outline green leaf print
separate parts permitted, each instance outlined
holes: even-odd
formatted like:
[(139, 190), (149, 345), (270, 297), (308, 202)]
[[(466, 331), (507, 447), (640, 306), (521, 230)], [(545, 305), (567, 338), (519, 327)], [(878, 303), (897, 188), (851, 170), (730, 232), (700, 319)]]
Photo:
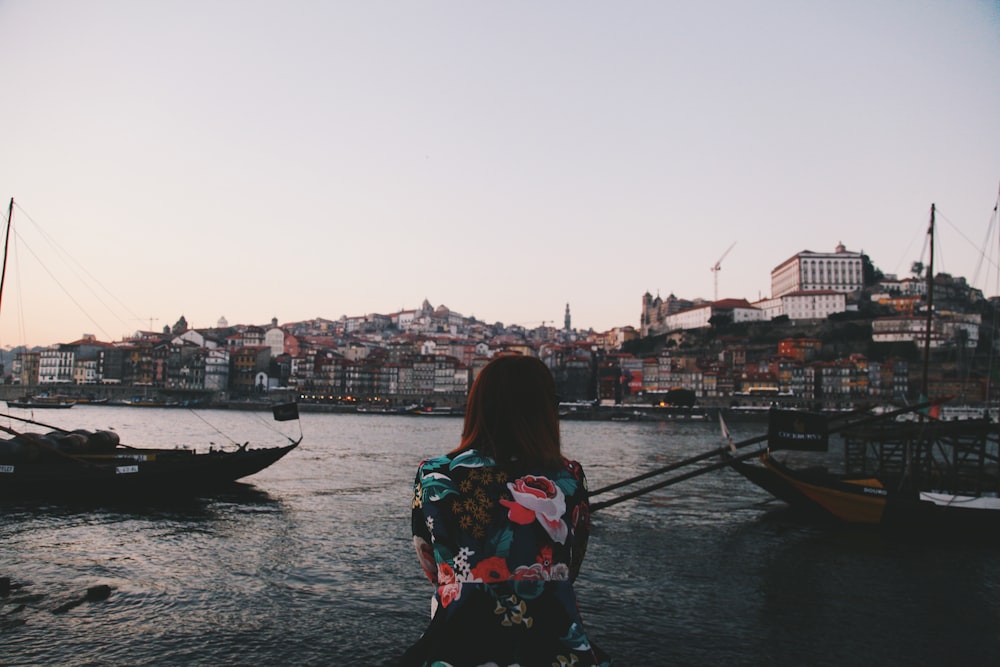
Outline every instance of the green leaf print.
[(423, 500), (426, 502), (437, 502), (449, 495), (458, 495), (458, 491), (455, 487), (450, 477), (440, 473), (428, 473), (421, 478), (421, 485), (423, 492)]
[(509, 554), (513, 537), (513, 528), (508, 524), (504, 529), (497, 532), (490, 541), (493, 550), (493, 554), (502, 558), (506, 558)]
[(494, 465), (494, 461), (491, 457), (481, 454), (476, 450), (472, 449), (464, 451), (456, 456), (452, 461), (450, 465), (450, 469), (454, 469), (460, 467), (476, 468), (477, 467), (486, 467)]
[(559, 638), (565, 646), (578, 651), (589, 650), (590, 646), (589, 642), (583, 629), (580, 625), (574, 622), (570, 627), (567, 636)]

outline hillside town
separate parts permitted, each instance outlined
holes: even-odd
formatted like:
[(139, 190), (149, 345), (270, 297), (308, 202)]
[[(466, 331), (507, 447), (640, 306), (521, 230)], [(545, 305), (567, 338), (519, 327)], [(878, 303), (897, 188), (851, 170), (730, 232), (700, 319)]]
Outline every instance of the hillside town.
[[(536, 355), (552, 369), (562, 401), (610, 405), (718, 405), (787, 403), (843, 407), (863, 402), (894, 403), (916, 400), (925, 384), (928, 394), (975, 405), (998, 399), (991, 361), (996, 352), (998, 300), (986, 298), (963, 278), (941, 273), (934, 275), (932, 317), (927, 310), (928, 280), (918, 262), (909, 277), (882, 274), (865, 255), (838, 245), (830, 252), (800, 251), (771, 270), (771, 296), (754, 302), (731, 298), (705, 300), (647, 294), (641, 296), (638, 327), (624, 326), (601, 332), (574, 329), (568, 303), (560, 326), (525, 327), (484, 322), (425, 300), (419, 309), (285, 323), (231, 325), (222, 317), (213, 329), (191, 329), (183, 316), (161, 331), (140, 331), (121, 341), (101, 341), (92, 336), (42, 349), (17, 349), (3, 375), (7, 394), (66, 394), (79, 398), (125, 397), (180, 404), (262, 400), (276, 393), (295, 396), (299, 403), (385, 411), (406, 406), (460, 407), (479, 369), (497, 353)], [(930, 343), (925, 376), (924, 340)]]

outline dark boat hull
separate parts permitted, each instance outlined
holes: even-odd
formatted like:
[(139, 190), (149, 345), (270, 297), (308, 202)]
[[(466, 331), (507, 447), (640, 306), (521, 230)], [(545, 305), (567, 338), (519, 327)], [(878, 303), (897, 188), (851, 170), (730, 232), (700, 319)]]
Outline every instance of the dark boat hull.
[(277, 447), (196, 453), (185, 450), (164, 450), (119, 448), (112, 453), (100, 456), (45, 456), (36, 461), (0, 460), (0, 498), (96, 498), (110, 497), (119, 498), (188, 495), (223, 487), (260, 471), (275, 463), (298, 445), (297, 441), (289, 445)]
[(77, 403), (74, 401), (44, 401), (22, 400), (8, 400), (6, 403), (8, 407), (24, 409), (66, 409), (71, 408)]
[(834, 519), (848, 523), (867, 524), (880, 524), (890, 495), (878, 480), (871, 478), (838, 478), (817, 470), (793, 470), (780, 463), (768, 454), (760, 458), (761, 466), (739, 462), (736, 469), (751, 481), (796, 508), (819, 516), (828, 515)]

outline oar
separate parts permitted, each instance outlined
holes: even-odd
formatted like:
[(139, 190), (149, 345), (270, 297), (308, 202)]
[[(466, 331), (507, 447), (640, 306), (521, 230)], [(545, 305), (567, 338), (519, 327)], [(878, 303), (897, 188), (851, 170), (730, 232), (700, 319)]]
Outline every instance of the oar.
[(31, 419), (16, 416), (5, 412), (2, 416), (25, 423), (43, 427), (53, 430), (65, 433), (70, 433), (66, 429), (36, 421)]
[(731, 466), (735, 462), (740, 462), (760, 455), (759, 451), (753, 451), (734, 456), (728, 457), (724, 460), (662, 481), (636, 490), (608, 500), (590, 504), (590, 509), (592, 513), (604, 508), (688, 479), (710, 472)]
[(710, 458), (721, 456), (734, 450), (732, 448), (739, 449), (765, 440), (769, 437), (765, 434), (735, 443), (725, 445), (709, 451), (690, 457), (624, 480), (611, 484), (590, 492), (590, 498), (652, 477), (667, 473)]

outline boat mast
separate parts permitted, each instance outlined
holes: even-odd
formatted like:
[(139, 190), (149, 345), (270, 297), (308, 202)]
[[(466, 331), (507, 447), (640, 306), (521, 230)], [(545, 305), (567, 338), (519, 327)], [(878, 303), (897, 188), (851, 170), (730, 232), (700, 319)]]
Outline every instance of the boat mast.
[(3, 286), (4, 286), (7, 263), (9, 238), (12, 221), (12, 215), (14, 202), (14, 198), (11, 196), (8, 212), (8, 218), (6, 226), (4, 245), (3, 250), (2, 269), (0, 269), (0, 304), (2, 304)]
[(928, 377), (930, 344), (933, 320), (934, 263), (934, 238), (935, 216), (935, 204), (931, 203), (930, 222), (928, 231), (929, 247), (929, 260), (927, 270), (927, 313), (926, 318), (921, 391), (924, 397), (929, 398), (928, 391)]

